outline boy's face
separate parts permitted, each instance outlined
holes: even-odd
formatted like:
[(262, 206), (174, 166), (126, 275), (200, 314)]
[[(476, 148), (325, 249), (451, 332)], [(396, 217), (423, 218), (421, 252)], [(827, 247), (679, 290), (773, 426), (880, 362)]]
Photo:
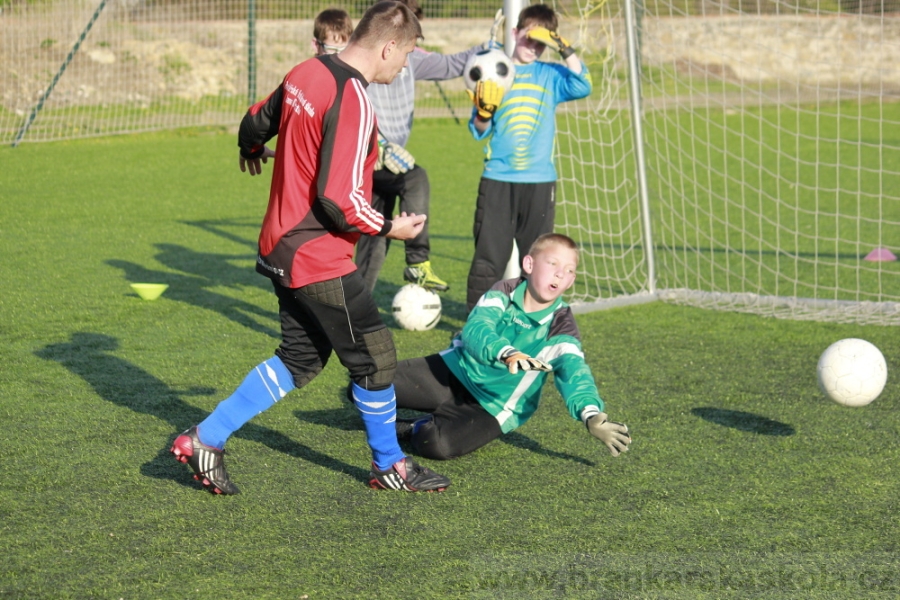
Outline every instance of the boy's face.
[(513, 59), (516, 64), (530, 64), (539, 58), (546, 48), (545, 44), (531, 39), (527, 37), (527, 32), (537, 26), (536, 24), (531, 24), (520, 30), (514, 28), (513, 33), (516, 45), (513, 54)]
[(528, 291), (534, 300), (542, 304), (550, 304), (558, 298), (574, 284), (578, 259), (577, 251), (560, 244), (551, 244), (535, 255), (526, 255), (523, 260), (523, 270), (528, 275), (527, 280)]
[(312, 39), (312, 45), (313, 51), (317, 57), (318, 56), (337, 53), (343, 50), (347, 45), (347, 41), (340, 38), (333, 32), (327, 32), (323, 40)]

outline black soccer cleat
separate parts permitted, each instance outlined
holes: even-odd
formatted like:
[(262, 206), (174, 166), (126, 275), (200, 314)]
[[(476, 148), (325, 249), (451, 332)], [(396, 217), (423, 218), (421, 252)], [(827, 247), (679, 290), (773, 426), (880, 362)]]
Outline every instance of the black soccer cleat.
[(204, 444), (199, 439), (196, 426), (190, 428), (176, 438), (170, 450), (178, 461), (189, 465), (194, 471), (194, 479), (201, 482), (204, 487), (214, 494), (231, 495), (240, 493), (239, 488), (231, 481), (225, 468), (223, 459), (224, 451)]
[(426, 467), (419, 465), (407, 457), (391, 466), (387, 471), (379, 471), (373, 462), (372, 466), (369, 484), (372, 489), (379, 489), (398, 490), (413, 492), (421, 491), (434, 492), (442, 492), (451, 484), (449, 478), (436, 473)]

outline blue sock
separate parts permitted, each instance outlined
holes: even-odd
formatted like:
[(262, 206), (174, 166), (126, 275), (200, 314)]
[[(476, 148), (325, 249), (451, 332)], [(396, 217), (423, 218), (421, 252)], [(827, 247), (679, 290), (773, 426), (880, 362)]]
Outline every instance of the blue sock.
[(373, 461), (379, 470), (387, 470), (395, 463), (406, 457), (400, 448), (396, 434), (396, 399), (393, 385), (383, 390), (377, 391), (366, 390), (354, 383), (351, 387), (355, 405), (359, 409), (366, 430), (368, 443), (372, 451)]
[(251, 371), (231, 396), (220, 402), (212, 413), (198, 425), (198, 436), (201, 442), (222, 450), (229, 436), (253, 417), (269, 408), (295, 388), (292, 375), (277, 356), (266, 360)]

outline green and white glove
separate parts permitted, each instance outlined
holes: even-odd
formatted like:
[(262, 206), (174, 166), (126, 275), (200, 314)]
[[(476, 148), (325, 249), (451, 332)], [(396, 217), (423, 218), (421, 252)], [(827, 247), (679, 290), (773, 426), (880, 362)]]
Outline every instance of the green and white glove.
[(562, 58), (565, 59), (572, 55), (575, 51), (571, 46), (568, 41), (563, 38), (555, 31), (551, 31), (546, 28), (538, 26), (528, 30), (527, 37), (531, 39), (539, 42), (558, 51)]
[(375, 167), (375, 171), (384, 168), (395, 174), (402, 174), (408, 172), (415, 164), (415, 159), (406, 149), (399, 145), (391, 143), (379, 134), (378, 143), (379, 143), (378, 156)]
[(538, 359), (531, 357), (526, 354), (519, 351), (514, 348), (510, 347), (502, 353), (499, 358), (507, 367), (510, 374), (516, 375), (519, 370), (528, 371), (532, 370), (549, 372), (553, 369), (550, 365)]
[(586, 423), (589, 432), (604, 443), (614, 457), (628, 450), (628, 445), (632, 442), (627, 426), (621, 423), (609, 421), (606, 413), (601, 412), (589, 418)]

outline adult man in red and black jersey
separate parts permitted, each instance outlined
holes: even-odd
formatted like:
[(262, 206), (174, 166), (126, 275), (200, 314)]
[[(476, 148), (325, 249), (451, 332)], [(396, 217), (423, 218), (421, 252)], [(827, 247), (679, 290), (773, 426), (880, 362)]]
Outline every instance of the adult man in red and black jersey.
[[(361, 19), (346, 48), (338, 54), (317, 57), (297, 65), (267, 99), (251, 107), (240, 124), (240, 168), (258, 174), (265, 159), (276, 156), (268, 206), (259, 239), (257, 271), (272, 279), (279, 306), (283, 340), (273, 356), (253, 369), (230, 398), (221, 401), (208, 418), (177, 437), (171, 451), (194, 469), (195, 477), (214, 493), (238, 494), (225, 469), (222, 456), (226, 439), (256, 414), (266, 410), (292, 390), (308, 383), (322, 370), (333, 350), (351, 375), (354, 401), (361, 413), (373, 459), (369, 482), (372, 487), (413, 491), (443, 491), (451, 481), (405, 457), (395, 437), (396, 402), (392, 383), (397, 360), (392, 338), (351, 258), (360, 235), (379, 235), (404, 241), (420, 233), (426, 216), (403, 214), (389, 221), (371, 206), (372, 175), (378, 152), (374, 112), (365, 90), (369, 82), (389, 83), (404, 66), (422, 31), (413, 13), (400, 2), (388, 1), (374, 5)], [(277, 134), (278, 139), (275, 153), (264, 145)]]

